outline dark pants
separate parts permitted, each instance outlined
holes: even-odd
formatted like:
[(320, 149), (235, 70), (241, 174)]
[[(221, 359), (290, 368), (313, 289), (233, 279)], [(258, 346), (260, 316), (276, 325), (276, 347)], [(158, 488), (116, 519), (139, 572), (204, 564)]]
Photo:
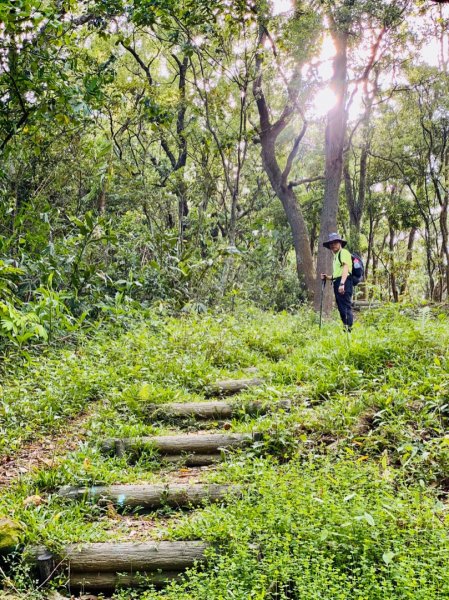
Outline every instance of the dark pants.
[(341, 281), (341, 277), (335, 279), (333, 282), (334, 291), (337, 305), (343, 324), (349, 328), (351, 328), (353, 324), (352, 299), (353, 289), (353, 284), (350, 275), (345, 282), (345, 290), (344, 294), (340, 294), (338, 290)]

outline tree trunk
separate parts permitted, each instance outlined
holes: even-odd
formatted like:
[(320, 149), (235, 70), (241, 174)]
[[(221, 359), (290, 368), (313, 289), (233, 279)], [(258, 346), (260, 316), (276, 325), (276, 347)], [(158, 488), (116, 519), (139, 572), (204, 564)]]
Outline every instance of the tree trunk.
[(394, 229), (390, 224), (389, 231), (389, 268), (390, 271), (389, 276), (390, 284), (394, 302), (398, 303), (399, 299), (399, 294), (397, 286), (396, 277), (396, 269), (394, 256), (395, 240), (395, 233)]
[(369, 223), (368, 242), (368, 246), (366, 263), (365, 268), (365, 281), (367, 281), (369, 276), (370, 270), (370, 263), (371, 257), (373, 253), (372, 251), (374, 243), (374, 229), (375, 231), (374, 222), (374, 217), (372, 212), (370, 209), (369, 214)]
[(442, 259), (443, 265), (442, 265), (444, 281), (446, 290), (446, 295), (449, 296), (449, 243), (448, 220), (449, 194), (447, 187), (449, 176), (449, 152), (447, 149), (444, 154), (443, 179), (444, 180), (445, 190), (443, 194), (439, 193), (439, 197), (441, 210), (440, 215), (440, 227), (442, 238), (442, 245), (441, 249), (442, 253)]
[(403, 280), (400, 287), (400, 293), (401, 295), (405, 294), (407, 287), (408, 280), (408, 276), (411, 270), (411, 265), (413, 257), (413, 249), (416, 235), (417, 231), (417, 227), (412, 227), (409, 233), (407, 248), (406, 259), (405, 271)]
[(100, 214), (104, 214), (106, 209), (106, 184), (104, 181), (101, 185), (97, 202), (97, 209)]
[[(373, 246), (373, 253), (372, 268), (373, 272), (372, 277), (374, 284), (378, 283), (377, 278), (377, 272), (379, 260), (381, 255), (383, 254), (388, 237), (388, 232), (384, 236), (378, 252), (375, 252)], [(382, 298), (382, 286), (380, 286), (381, 292), (381, 300)]]
[(433, 256), (432, 248), (431, 221), (431, 215), (426, 214), (424, 210), (420, 210), (424, 223), (424, 241), (426, 256), (426, 266), (428, 281), (427, 298), (433, 300), (436, 286), (434, 276), (435, 268), (435, 264)]
[[(348, 35), (347, 31), (340, 31), (331, 17), (331, 33), (336, 49), (336, 53), (333, 63), (333, 74), (331, 82), (331, 87), (335, 93), (337, 100), (335, 105), (328, 114), (325, 137), (325, 187), (323, 205), (321, 215), (317, 262), (317, 273), (315, 293), (315, 309), (320, 310), (320, 273), (331, 273), (332, 265), (332, 253), (322, 246), (329, 234), (337, 231), (337, 217), (339, 201), (339, 193), (342, 175), (344, 142), (345, 138), (347, 118), (346, 108), (347, 86), (347, 47)], [(332, 307), (332, 289), (330, 285), (323, 301), (323, 312), (328, 315)]]
[(295, 251), (296, 263), (296, 269), (299, 280), (303, 282), (308, 292), (309, 297), (312, 297), (315, 283), (313, 259), (310, 247), (308, 228), (301, 210), (295, 193), (283, 180), (282, 173), (276, 160), (275, 143), (270, 135), (261, 135), (262, 153), (263, 165), (274, 191), (282, 203), (283, 208), (292, 233), (293, 243)]
[[(259, 49), (256, 59), (256, 77), (253, 83), (253, 93), (259, 114), (261, 151), (263, 166), (272, 187), (282, 204), (291, 230), (296, 259), (296, 270), (300, 284), (305, 286), (309, 299), (313, 300), (315, 285), (313, 256), (311, 250), (307, 225), (295, 194), (288, 181), (292, 166), (301, 142), (307, 128), (307, 123), (298, 101), (299, 86), (295, 82), (301, 80), (298, 66), (286, 88), (288, 99), (280, 116), (275, 123), (271, 123), (271, 113), (263, 89), (262, 83), (263, 77), (262, 62), (263, 47), (268, 38), (265, 24), (260, 20), (259, 25)], [(276, 141), (279, 135), (287, 126), (294, 115), (299, 113), (303, 119), (303, 127), (296, 137), (286, 161), (284, 169), (280, 168), (276, 155)]]
[(352, 179), (350, 173), (348, 159), (345, 160), (343, 171), (345, 187), (345, 192), (350, 221), (350, 246), (352, 251), (360, 254), (360, 243), (361, 225), (365, 202), (366, 192), (367, 172), (368, 150), (369, 146), (366, 141), (361, 151), (359, 166), (359, 180), (357, 193), (354, 192)]
[(346, 202), (348, 209), (350, 221), (350, 246), (354, 251), (358, 252), (357, 244), (355, 243), (355, 239), (358, 239), (357, 230), (357, 203), (355, 191), (353, 187), (353, 181), (350, 172), (349, 159), (349, 155), (347, 154), (344, 161), (343, 170), (343, 175), (345, 191)]

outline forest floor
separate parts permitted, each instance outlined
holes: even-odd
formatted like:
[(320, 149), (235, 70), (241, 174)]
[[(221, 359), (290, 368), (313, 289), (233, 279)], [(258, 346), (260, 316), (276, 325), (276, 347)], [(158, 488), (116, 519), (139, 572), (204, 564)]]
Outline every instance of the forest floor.
[[(245, 599), (268, 600), (328, 600), (441, 599), (449, 597), (447, 496), (449, 489), (449, 332), (447, 315), (435, 311), (387, 307), (361, 316), (351, 336), (343, 335), (339, 323), (330, 320), (320, 331), (314, 314), (306, 310), (294, 315), (265, 313), (246, 307), (229, 314), (191, 315), (176, 318), (158, 315), (138, 320), (129, 328), (110, 328), (88, 339), (80, 339), (76, 347), (47, 350), (10, 363), (0, 386), (0, 472), (1, 476), (0, 515), (19, 524), (19, 547), (2, 562), (4, 598), (70, 598), (64, 573), (43, 589), (26, 559), (27, 549), (37, 544), (56, 551), (71, 543), (159, 540), (205, 540), (211, 544), (206, 567), (189, 569), (182, 580), (159, 590), (148, 584), (138, 591), (116, 590), (115, 600), (135, 599), (200, 600)], [(142, 515), (95, 504), (87, 496), (76, 502), (57, 495), (60, 486), (185, 482), (238, 484), (245, 489), (240, 497), (188, 511), (164, 507)], [(156, 450), (145, 448), (137, 457), (104, 455), (99, 449), (101, 440), (182, 433), (261, 433), (261, 438), (247, 448), (228, 453), (219, 465), (197, 468), (165, 464)], [(271, 409), (265, 414), (250, 416), (240, 409), (231, 420), (168, 422), (148, 418), (148, 404), (206, 401), (215, 380), (246, 378), (255, 367), (263, 382), (232, 397), (237, 408), (256, 400)], [(291, 404), (288, 411), (278, 404), (286, 399)]]
[(96, 409), (90, 409), (77, 416), (67, 420), (57, 434), (50, 435), (46, 438), (27, 443), (12, 455), (3, 455), (0, 459), (0, 488), (13, 485), (21, 476), (35, 472), (42, 468), (55, 468), (65, 457), (69, 451), (75, 450), (86, 437), (87, 433), (86, 428)]

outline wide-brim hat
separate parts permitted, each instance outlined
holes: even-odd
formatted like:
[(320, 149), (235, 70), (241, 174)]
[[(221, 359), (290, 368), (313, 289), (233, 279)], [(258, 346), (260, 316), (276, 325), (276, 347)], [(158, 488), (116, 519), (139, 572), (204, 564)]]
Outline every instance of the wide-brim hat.
[(328, 235), (328, 240), (323, 243), (323, 246), (329, 249), (330, 249), (330, 244), (333, 242), (337, 241), (341, 243), (342, 247), (344, 247), (347, 245), (347, 241), (345, 240), (336, 233), (332, 233)]

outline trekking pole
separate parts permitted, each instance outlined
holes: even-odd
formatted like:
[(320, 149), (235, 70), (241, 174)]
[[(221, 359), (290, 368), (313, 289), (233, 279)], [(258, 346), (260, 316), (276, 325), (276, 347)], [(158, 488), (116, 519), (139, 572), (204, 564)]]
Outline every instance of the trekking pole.
[(319, 329), (321, 329), (322, 325), (322, 317), (323, 303), (324, 291), (326, 283), (327, 280), (323, 278), (321, 286), (320, 305), (320, 312)]

